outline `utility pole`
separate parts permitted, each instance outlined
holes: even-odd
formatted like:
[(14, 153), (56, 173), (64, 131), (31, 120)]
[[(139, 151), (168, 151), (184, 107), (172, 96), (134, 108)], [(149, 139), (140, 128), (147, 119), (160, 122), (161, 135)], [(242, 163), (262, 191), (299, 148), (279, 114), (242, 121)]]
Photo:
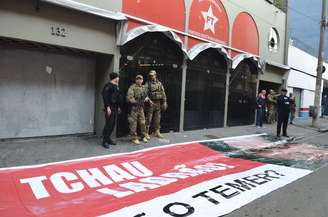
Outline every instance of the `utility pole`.
[(321, 106), (320, 102), (321, 96), (322, 82), (323, 62), (324, 56), (325, 36), (325, 32), (327, 23), (326, 12), (326, 0), (322, 0), (322, 15), (320, 25), (320, 43), (319, 47), (318, 64), (317, 70), (316, 85), (315, 95), (314, 108), (314, 112), (313, 116), (312, 125), (316, 127), (318, 126), (318, 122), (320, 107)]

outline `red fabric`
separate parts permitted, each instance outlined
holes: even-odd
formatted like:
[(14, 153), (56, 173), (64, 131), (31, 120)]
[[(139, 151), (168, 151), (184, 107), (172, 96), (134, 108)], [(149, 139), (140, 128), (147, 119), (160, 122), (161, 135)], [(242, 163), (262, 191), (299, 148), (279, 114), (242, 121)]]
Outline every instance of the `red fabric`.
[[(263, 165), (262, 163), (249, 161), (238, 159), (232, 159), (198, 144), (186, 144), (160, 148), (128, 154), (124, 154), (116, 156), (109, 156), (98, 159), (91, 159), (81, 160), (74, 162), (58, 163), (51, 165), (36, 167), (18, 169), (0, 170), (0, 217), (25, 216), (94, 216), (110, 212), (155, 198), (161, 196), (176, 192), (202, 182), (223, 176), (248, 170)], [(82, 169), (99, 168), (105, 175), (106, 173), (102, 166), (114, 164), (122, 168), (121, 163), (137, 161), (153, 172), (152, 177), (161, 175), (170, 172), (177, 172), (174, 168), (178, 165), (182, 164), (192, 169), (195, 165), (203, 165), (207, 163), (221, 163), (235, 167), (224, 170), (216, 171), (177, 181), (173, 183), (150, 190), (145, 191), (132, 194), (123, 198), (118, 198), (110, 195), (106, 195), (96, 191), (98, 188), (91, 188), (81, 179), (76, 171)], [(67, 172), (75, 174), (79, 179), (72, 181), (65, 181), (70, 184), (80, 182), (84, 185), (84, 189), (78, 192), (64, 194), (57, 191), (50, 179), (52, 175), (59, 172)], [(42, 182), (51, 196), (37, 199), (33, 193), (29, 184), (21, 184), (20, 179), (44, 176), (48, 178)], [(119, 184), (130, 182), (138, 182), (140, 177), (137, 178), (107, 185), (99, 188), (107, 187), (111, 189), (122, 189)]]

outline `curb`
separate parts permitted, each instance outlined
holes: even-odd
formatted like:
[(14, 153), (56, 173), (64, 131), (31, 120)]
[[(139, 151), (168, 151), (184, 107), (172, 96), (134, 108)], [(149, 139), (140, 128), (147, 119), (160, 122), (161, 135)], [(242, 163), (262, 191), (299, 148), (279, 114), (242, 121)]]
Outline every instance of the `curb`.
[(328, 132), (328, 128), (322, 128), (317, 130), (320, 132), (323, 133)]

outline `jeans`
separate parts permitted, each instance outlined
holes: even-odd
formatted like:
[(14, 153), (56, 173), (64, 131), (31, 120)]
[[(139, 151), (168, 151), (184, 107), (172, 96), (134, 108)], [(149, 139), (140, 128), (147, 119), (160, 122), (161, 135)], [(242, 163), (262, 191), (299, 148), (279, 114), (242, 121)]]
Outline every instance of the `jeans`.
[(263, 125), (263, 116), (264, 112), (262, 108), (258, 108), (256, 111), (256, 126), (262, 127)]

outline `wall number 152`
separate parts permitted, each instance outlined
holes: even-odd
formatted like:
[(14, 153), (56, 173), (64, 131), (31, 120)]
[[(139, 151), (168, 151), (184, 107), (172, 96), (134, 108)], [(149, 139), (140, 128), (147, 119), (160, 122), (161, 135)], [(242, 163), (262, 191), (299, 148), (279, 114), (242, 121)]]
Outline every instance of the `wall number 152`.
[(65, 37), (67, 36), (67, 32), (65, 28), (59, 27), (51, 27), (51, 35), (61, 37)]

